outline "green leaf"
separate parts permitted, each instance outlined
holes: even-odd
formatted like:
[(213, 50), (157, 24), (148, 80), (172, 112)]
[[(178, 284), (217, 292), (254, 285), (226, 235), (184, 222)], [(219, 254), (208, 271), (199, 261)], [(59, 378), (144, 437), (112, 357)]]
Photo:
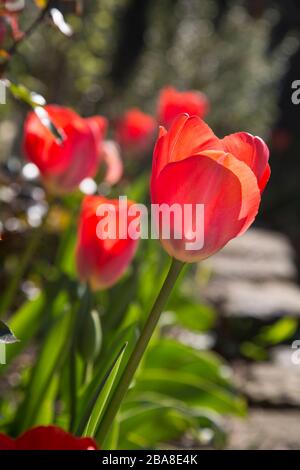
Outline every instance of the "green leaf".
[(58, 375), (55, 375), (51, 381), (40, 406), (39, 405), (39, 410), (35, 419), (33, 426), (38, 425), (50, 425), (53, 423), (55, 412), (55, 401), (58, 389), (59, 382)]
[(124, 352), (123, 360), (119, 367), (119, 375), (123, 372), (130, 354), (136, 341), (137, 335), (137, 330), (136, 323), (120, 331), (117, 331), (111, 339), (105, 346), (102, 351), (100, 357), (97, 361), (97, 367), (94, 373), (94, 376), (91, 382), (89, 383), (80, 391), (78, 399), (78, 408), (77, 419), (75, 429), (78, 430), (78, 435), (81, 435), (83, 431), (91, 412), (90, 403), (94, 404), (93, 400), (95, 396), (95, 391), (104, 380), (108, 364), (112, 364), (114, 360), (118, 355), (120, 351), (120, 345), (128, 343), (128, 345)]
[(241, 353), (247, 358), (256, 361), (263, 361), (267, 360), (268, 356), (267, 352), (264, 347), (261, 346), (253, 342), (249, 341), (246, 341), (241, 344), (240, 349)]
[(297, 319), (290, 317), (283, 317), (277, 321), (277, 322), (270, 326), (263, 327), (257, 338), (258, 341), (264, 344), (270, 345), (274, 345), (282, 342), (288, 339), (293, 336), (296, 332), (298, 327), (298, 323)]
[(106, 437), (103, 443), (101, 443), (101, 449), (104, 450), (118, 450), (118, 445), (120, 433), (120, 424), (119, 422), (116, 418), (112, 424), (111, 428)]
[(120, 350), (118, 354), (109, 368), (101, 382), (99, 382), (93, 393), (84, 413), (81, 418), (76, 434), (94, 437), (97, 433), (98, 426), (100, 423), (103, 412), (108, 400), (122, 360), (127, 344), (126, 342)]
[(184, 432), (191, 431), (196, 439), (201, 429), (210, 429), (212, 432), (212, 439), (219, 444), (224, 443), (224, 433), (220, 426), (220, 418), (218, 414), (202, 409), (196, 409), (192, 407), (188, 407), (181, 401), (171, 399), (161, 394), (149, 394), (138, 395), (138, 400), (128, 402), (122, 409), (120, 420), (120, 437), (118, 449), (154, 448), (165, 442), (169, 442), (179, 438)]
[(44, 106), (46, 103), (45, 98), (40, 95), (36, 93), (32, 92), (23, 85), (22, 84), (18, 84), (12, 83), (13, 82), (7, 80), (7, 85), (10, 91), (15, 98), (20, 100), (22, 101), (31, 107), (34, 108), (37, 106)]
[(75, 278), (76, 271), (75, 266), (75, 259), (74, 254), (77, 237), (76, 225), (78, 214), (77, 215), (79, 204), (77, 206), (77, 210), (73, 210), (70, 215), (71, 219), (69, 224), (65, 231), (61, 235), (61, 237), (57, 253), (56, 260), (56, 265), (61, 271), (65, 273), (72, 278)]
[(11, 330), (4, 322), (0, 320), (0, 343), (8, 344), (15, 343), (19, 341), (15, 336)]
[(177, 400), (183, 400), (186, 405), (211, 410), (226, 415), (231, 415), (244, 416), (246, 412), (246, 405), (244, 400), (232, 392), (219, 385), (212, 383), (204, 377), (199, 377), (193, 373), (180, 371), (156, 368), (158, 369), (146, 369), (137, 379), (134, 389), (131, 393), (135, 394), (138, 392), (151, 392), (160, 393)]
[(215, 325), (216, 313), (212, 306), (199, 303), (199, 301), (193, 299), (177, 290), (172, 297), (168, 305), (168, 309), (173, 313), (174, 317), (173, 323), (178, 323), (185, 328), (195, 331), (206, 331), (210, 329)]
[(204, 378), (214, 383), (230, 387), (229, 378), (229, 369), (221, 359), (215, 353), (208, 351), (200, 351), (186, 345), (180, 343), (174, 339), (162, 338), (149, 348), (144, 361), (143, 366), (144, 370), (162, 368), (167, 369), (171, 372), (172, 370), (191, 373), (200, 378)]
[(55, 374), (59, 369), (65, 358), (68, 351), (68, 343), (70, 340), (70, 334), (72, 322), (71, 312), (67, 312), (57, 319), (48, 334), (41, 350), (38, 355), (37, 361), (31, 375), (29, 384), (25, 398), (22, 404), (19, 408), (16, 419), (16, 424), (13, 430), (13, 434), (19, 434), (30, 427), (35, 423), (46, 393), (51, 382)]
[(144, 449), (156, 447), (164, 442), (173, 441), (183, 435), (191, 427), (196, 428), (196, 423), (188, 414), (184, 414), (173, 407), (163, 407), (161, 404), (141, 403), (125, 417), (127, 418), (122, 420), (120, 427), (121, 433), (121, 439), (119, 445), (119, 450)]
[(215, 320), (215, 312), (212, 307), (195, 303), (189, 302), (177, 306), (175, 312), (175, 318), (178, 323), (185, 328), (194, 331), (206, 331), (210, 329), (214, 326)]
[(78, 349), (82, 358), (86, 361), (90, 361), (95, 359), (98, 355), (100, 351), (102, 342), (102, 331), (100, 318), (99, 313), (95, 310), (86, 312), (85, 317), (81, 320), (80, 328), (77, 334)]

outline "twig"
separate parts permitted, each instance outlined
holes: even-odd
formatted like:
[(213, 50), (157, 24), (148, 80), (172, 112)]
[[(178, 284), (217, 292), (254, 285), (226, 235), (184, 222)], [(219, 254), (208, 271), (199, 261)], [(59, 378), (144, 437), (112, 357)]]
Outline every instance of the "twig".
[(51, 8), (53, 7), (56, 2), (56, 0), (48, 0), (48, 2), (44, 9), (42, 10), (38, 16), (23, 34), (21, 38), (15, 41), (9, 49), (7, 50), (8, 58), (2, 65), (1, 68), (1, 72), (4, 72), (10, 62), (12, 57), (14, 56), (17, 51), (19, 47), (25, 40), (29, 38), (36, 29), (42, 22), (48, 13)]

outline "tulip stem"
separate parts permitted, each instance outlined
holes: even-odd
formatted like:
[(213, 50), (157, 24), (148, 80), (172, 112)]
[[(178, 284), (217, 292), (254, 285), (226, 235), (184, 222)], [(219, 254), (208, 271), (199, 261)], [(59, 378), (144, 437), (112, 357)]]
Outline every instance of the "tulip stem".
[(100, 425), (96, 435), (96, 438), (99, 443), (103, 443), (124, 398), (151, 338), (159, 319), (163, 309), (169, 297), (179, 275), (185, 263), (172, 259), (172, 262), (166, 278), (158, 295), (133, 351), (129, 359), (126, 367), (123, 373), (106, 410), (104, 414)]

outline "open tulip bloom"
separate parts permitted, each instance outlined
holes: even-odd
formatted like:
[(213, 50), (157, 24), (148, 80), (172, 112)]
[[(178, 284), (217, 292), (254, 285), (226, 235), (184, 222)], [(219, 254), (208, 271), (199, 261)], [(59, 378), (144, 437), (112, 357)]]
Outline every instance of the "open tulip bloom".
[[(230, 135), (222, 139), (217, 138), (211, 129), (200, 118), (183, 114), (176, 119), (168, 132), (162, 126), (154, 152), (151, 182), (151, 191), (152, 203), (169, 207), (176, 205), (192, 207), (191, 217), (185, 217), (183, 231), (174, 218), (170, 220), (172, 238), (161, 240), (164, 247), (169, 254), (180, 261), (187, 262), (199, 261), (210, 256), (219, 250), (230, 240), (244, 233), (253, 222), (258, 211), (262, 194), (270, 175), (270, 169), (268, 163), (269, 151), (262, 139), (243, 132)], [(195, 250), (187, 250), (188, 235), (203, 229), (203, 246)], [(203, 208), (203, 226), (195, 227), (197, 208), (200, 204)], [(177, 235), (178, 231), (184, 235), (180, 239)]]

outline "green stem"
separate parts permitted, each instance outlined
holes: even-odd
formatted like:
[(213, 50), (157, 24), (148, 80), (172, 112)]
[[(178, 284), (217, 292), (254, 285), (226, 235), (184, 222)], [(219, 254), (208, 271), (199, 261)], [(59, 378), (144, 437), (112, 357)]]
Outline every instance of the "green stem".
[(17, 268), (4, 293), (1, 299), (0, 304), (0, 317), (9, 310), (13, 302), (20, 283), (27, 268), (39, 244), (43, 234), (45, 225), (49, 211), (49, 209), (43, 220), (40, 226), (36, 229), (31, 237), (19, 262)]
[(167, 276), (155, 302), (139, 338), (131, 355), (121, 378), (118, 384), (107, 408), (104, 414), (96, 436), (98, 442), (103, 443), (124, 398), (133, 378), (158, 322), (163, 309), (166, 303), (178, 277), (184, 265), (182, 262), (173, 259)]
[(76, 354), (77, 349), (78, 345), (78, 336), (82, 327), (85, 318), (87, 314), (91, 308), (92, 303), (91, 292), (87, 283), (85, 286), (82, 286), (84, 290), (81, 292), (78, 307), (75, 311), (75, 314), (73, 322), (72, 335), (69, 354), (70, 367), (69, 374), (69, 379), (70, 414), (69, 431), (72, 432), (76, 422), (77, 412), (77, 377)]
[(71, 345), (70, 356), (70, 383), (69, 381), (70, 389), (70, 416), (69, 431), (72, 432), (75, 423), (77, 410), (77, 385), (76, 362), (76, 347), (74, 339), (73, 340)]

